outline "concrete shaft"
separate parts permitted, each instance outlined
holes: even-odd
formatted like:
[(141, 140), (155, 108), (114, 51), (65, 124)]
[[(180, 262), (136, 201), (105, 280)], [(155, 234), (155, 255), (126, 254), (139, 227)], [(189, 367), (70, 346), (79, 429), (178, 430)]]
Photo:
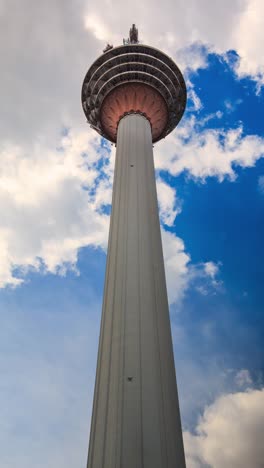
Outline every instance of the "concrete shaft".
[(88, 462), (88, 468), (184, 468), (185, 464), (170, 326), (158, 211), (150, 124), (143, 116), (134, 114), (123, 117), (118, 127), (116, 161), (104, 297), (93, 411)]

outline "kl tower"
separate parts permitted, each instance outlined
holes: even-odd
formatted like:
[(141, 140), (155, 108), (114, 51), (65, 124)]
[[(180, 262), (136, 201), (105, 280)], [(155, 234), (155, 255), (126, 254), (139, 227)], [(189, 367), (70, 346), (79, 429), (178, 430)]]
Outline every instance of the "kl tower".
[(85, 77), (82, 89), (82, 101), (83, 109), (89, 123), (100, 135), (116, 144), (116, 155), (110, 228), (101, 327), (87, 468), (185, 468), (185, 462), (172, 343), (156, 189), (153, 155), (153, 143), (165, 138), (178, 124), (184, 112), (186, 101), (186, 87), (182, 74), (172, 59), (159, 50), (139, 43), (137, 29), (133, 24), (128, 40), (124, 40), (123, 45), (114, 48), (108, 44), (101, 56), (92, 64)]

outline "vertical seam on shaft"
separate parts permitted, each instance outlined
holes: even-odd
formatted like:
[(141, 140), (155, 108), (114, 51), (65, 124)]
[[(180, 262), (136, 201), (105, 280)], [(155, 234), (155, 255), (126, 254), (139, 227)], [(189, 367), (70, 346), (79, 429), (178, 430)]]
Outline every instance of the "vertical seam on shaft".
[[(141, 464), (142, 468), (144, 468), (143, 446), (144, 442), (143, 436), (142, 409), (142, 349), (141, 342), (142, 338), (141, 321), (142, 308), (141, 303), (141, 268), (140, 270), (141, 263), (140, 258), (141, 260), (141, 226), (139, 221), (138, 223), (138, 292), (139, 302), (138, 306), (139, 308), (138, 312), (138, 316), (139, 338), (138, 336), (139, 344), (139, 376), (140, 402), (139, 400), (140, 406), (140, 436), (141, 460)], [(140, 220), (140, 214), (139, 191), (139, 186), (140, 188), (139, 179), (140, 175), (138, 158), (143, 156), (137, 154), (139, 150), (137, 146), (136, 159), (137, 157), (136, 164), (136, 169), (137, 191), (137, 202), (138, 220)], [(137, 125), (138, 129), (141, 129), (138, 120), (138, 116), (136, 116), (137, 120)], [(144, 140), (145, 138), (145, 130), (144, 133)]]
[[(121, 282), (122, 286), (121, 290), (120, 313), (120, 330), (119, 341), (118, 364), (118, 388), (117, 392), (118, 396), (117, 400), (120, 404), (119, 403), (117, 407), (116, 422), (117, 430), (119, 427), (119, 433), (116, 434), (115, 463), (115, 468), (119, 468), (121, 466), (120, 453), (121, 455), (122, 423), (122, 412), (123, 390), (123, 359), (124, 337), (123, 329), (124, 325), (124, 302), (125, 280), (125, 276), (123, 273)], [(126, 190), (123, 192), (121, 189), (121, 194), (124, 198), (123, 203), (124, 225), (124, 229), (123, 236), (121, 240), (122, 248), (122, 256), (121, 267), (120, 267), (123, 272), (126, 267), (126, 256), (125, 258), (126, 246), (125, 240), (126, 234), (126, 221), (127, 217), (126, 202)], [(120, 148), (119, 146), (117, 151), (120, 151), (121, 157), (122, 173), (123, 177), (121, 181), (123, 186), (126, 182), (124, 175), (125, 171), (124, 163), (123, 158), (124, 151), (123, 150), (123, 140), (121, 140)], [(118, 452), (118, 446), (119, 448), (119, 455)], [(118, 138), (119, 141), (119, 135)]]
[[(125, 302), (124, 300), (123, 319), (123, 344), (124, 342), (123, 351), (123, 357), (122, 380), (122, 386), (121, 419), (121, 431), (120, 454), (120, 463), (119, 467), (122, 467), (123, 453), (123, 434), (124, 402), (124, 395), (125, 375), (125, 371), (126, 345), (125, 347), (126, 341), (126, 304), (127, 282), (127, 258), (128, 254), (127, 250), (128, 240), (128, 213), (126, 216), (126, 235), (124, 236), (125, 242), (124, 251), (125, 249), (125, 254), (124, 259), (125, 257), (124, 276), (124, 294)], [(128, 186), (129, 182), (128, 181), (128, 168), (129, 166), (128, 161), (128, 157), (126, 157), (125, 163), (125, 167), (127, 184), (127, 190), (125, 191), (126, 201), (126, 209), (128, 206), (128, 197), (129, 193)], [(122, 138), (122, 144), (124, 148), (124, 141), (127, 142), (128, 140), (127, 133), (127, 126), (125, 126), (125, 131), (121, 134), (125, 133), (125, 137)], [(126, 147), (124, 152), (127, 156), (127, 148)]]
[[(161, 412), (160, 416), (162, 420), (161, 421), (164, 433), (165, 441), (166, 467), (168, 467), (167, 439), (166, 429), (165, 425), (164, 404), (164, 396), (161, 375), (161, 365), (162, 367), (160, 352), (160, 342), (158, 326), (158, 320), (157, 316), (158, 312), (157, 291), (158, 287), (156, 275), (156, 262), (154, 262), (154, 255), (152, 255), (152, 273), (154, 289), (155, 308), (154, 313), (155, 326), (156, 334), (155, 332), (156, 338), (155, 342), (156, 344), (156, 352), (158, 356), (158, 360), (159, 364), (158, 368), (159, 376), (160, 387), (161, 397)], [(150, 205), (150, 200), (154, 198), (154, 203), (155, 205), (153, 213), (151, 205), (151, 218), (152, 222), (157, 223), (157, 212), (158, 208), (156, 191), (155, 188), (156, 186), (155, 171), (153, 153), (152, 146), (151, 148), (151, 160), (147, 166), (148, 172), (151, 170), (151, 176), (150, 180), (153, 180), (153, 184), (149, 184), (148, 197), (148, 202)], [(151, 246), (154, 250), (154, 241), (152, 227), (150, 230), (151, 242)], [(160, 436), (161, 450), (163, 450), (163, 446), (162, 442), (161, 433), (163, 431), (160, 431)], [(154, 197), (151, 197), (151, 191), (153, 195), (154, 193)]]
[[(112, 358), (113, 336), (113, 325), (114, 321), (115, 309), (114, 304), (115, 306), (116, 290), (116, 280), (117, 272), (115, 267), (115, 274), (113, 288), (113, 295), (111, 307), (110, 309), (112, 313), (111, 320), (111, 330), (110, 334), (111, 338), (109, 354), (109, 365), (108, 374), (107, 391), (107, 395), (106, 402), (107, 400), (106, 409), (106, 414), (104, 431), (103, 454), (102, 467), (106, 466), (105, 465), (105, 452), (106, 440), (107, 428), (109, 416), (109, 402), (110, 380), (112, 368)], [(117, 226), (121, 225), (119, 222), (120, 214), (120, 203), (121, 197), (120, 182), (115, 188), (115, 189), (119, 186), (119, 193), (116, 201), (117, 205)], [(118, 242), (119, 233), (119, 229), (117, 229), (116, 246), (115, 259), (114, 266), (116, 267), (117, 262)], [(119, 172), (119, 179), (121, 179), (122, 173), (122, 165)], [(117, 165), (117, 159), (116, 162)]]
[[(101, 322), (100, 331), (97, 363), (95, 385), (94, 396), (94, 400), (90, 433), (90, 439), (87, 466), (92, 466), (92, 463), (94, 456), (95, 438), (96, 434), (97, 420), (96, 416), (98, 408), (99, 393), (101, 378), (102, 367), (101, 364), (102, 363), (103, 347), (105, 331), (106, 307), (109, 287), (109, 283), (108, 279), (109, 277), (110, 263), (110, 253), (111, 255), (110, 247), (112, 243), (113, 233), (112, 234), (113, 226), (113, 218), (111, 214), (110, 221), (109, 232), (108, 247), (107, 260), (105, 278), (105, 287), (103, 297), (103, 301)], [(112, 212), (115, 204), (116, 196), (115, 190), (116, 180), (114, 180), (113, 187), (114, 188), (112, 198)], [(118, 170), (117, 163), (116, 168), (114, 175), (114, 179), (116, 179)]]

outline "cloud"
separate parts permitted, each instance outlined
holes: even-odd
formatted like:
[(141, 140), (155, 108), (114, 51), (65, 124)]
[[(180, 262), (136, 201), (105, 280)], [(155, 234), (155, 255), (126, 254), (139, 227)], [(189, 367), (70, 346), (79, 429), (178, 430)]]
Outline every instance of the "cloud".
[(247, 369), (241, 369), (235, 376), (235, 381), (238, 386), (241, 387), (247, 386), (247, 387), (252, 385), (252, 379), (250, 373)]
[[(208, 51), (220, 52), (225, 57), (228, 50), (235, 49), (241, 58), (235, 68), (240, 77), (249, 74), (260, 83), (262, 82), (264, 58), (262, 53), (263, 31), (261, 20), (264, 6), (262, 0), (234, 0), (231, 5), (227, 0), (213, 3), (209, 0), (205, 0), (199, 4), (194, 0), (189, 0), (187, 9), (185, 0), (179, 0), (176, 5), (173, 0), (167, 0), (160, 9), (160, 2), (147, 0), (143, 3), (138, 0), (132, 3), (104, 0), (100, 2), (80, 0), (60, 0), (37, 3), (32, 0), (26, 2), (1, 0), (1, 9), (0, 54), (2, 58), (0, 84), (2, 91), (0, 140), (15, 144), (31, 145), (32, 141), (53, 142), (62, 124), (85, 129), (85, 121), (80, 104), (80, 91), (83, 78), (88, 68), (102, 50), (108, 40), (116, 45), (122, 44), (122, 38), (127, 36), (131, 21), (135, 21), (139, 27), (140, 37), (145, 42), (165, 50), (186, 69), (197, 69), (206, 66)], [(150, 10), (152, 14), (152, 22), (148, 21)]]
[(191, 107), (189, 107), (189, 111), (196, 111), (194, 112), (201, 110), (203, 106), (202, 107), (202, 103), (200, 99), (194, 90), (195, 89), (190, 88), (188, 94), (188, 98), (191, 102), (192, 100), (193, 106)]
[[(20, 284), (29, 268), (63, 274), (70, 268), (75, 269), (79, 250), (86, 245), (105, 248), (107, 243), (108, 217), (103, 208), (111, 202), (114, 157), (103, 157), (103, 168), (96, 164), (104, 150), (98, 136), (87, 128), (80, 104), (80, 90), (82, 80), (87, 68), (101, 51), (106, 41), (122, 44), (122, 36), (127, 36), (132, 17), (139, 27), (141, 39), (166, 50), (188, 69), (206, 67), (208, 50), (224, 51), (231, 47), (232, 41), (227, 45), (238, 19), (248, 11), (246, 1), (236, 0), (232, 7), (225, 1), (213, 6), (206, 0), (202, 9), (194, 0), (190, 1), (187, 15), (185, 2), (180, 1), (177, 6), (168, 0), (161, 12), (159, 3), (151, 2), (154, 23), (145, 21), (146, 13), (151, 10), (149, 2), (136, 2), (132, 5), (117, 1), (115, 5), (109, 0), (98, 3), (79, 0), (74, 6), (70, 0), (53, 2), (49, 0), (37, 8), (32, 0), (27, 0), (27, 9), (15, 0), (11, 9), (7, 1), (1, 3), (1, 14), (4, 19), (0, 44), (3, 54), (1, 87), (9, 92), (4, 93), (2, 102), (3, 118), (0, 169), (0, 203), (3, 215), (0, 224), (1, 257), (0, 286)], [(263, 152), (263, 140), (255, 135), (243, 136), (241, 128), (228, 131), (226, 135), (220, 130), (202, 130), (202, 124), (207, 124), (213, 116), (208, 115), (199, 126), (193, 117), (164, 141), (155, 146), (156, 168), (168, 170), (174, 176), (184, 171), (202, 180), (210, 176), (235, 178), (235, 165), (252, 166)], [(166, 233), (166, 265), (169, 291), (173, 302), (180, 293), (180, 288), (186, 289), (194, 277), (202, 279), (196, 286), (201, 293), (208, 293), (207, 281), (215, 282), (202, 264), (194, 266), (182, 240), (170, 233)], [(181, 212), (181, 204), (172, 188), (160, 178), (157, 185), (162, 224), (173, 226), (176, 216)], [(190, 82), (190, 97), (194, 110), (199, 111), (203, 105)], [(62, 123), (72, 130), (57, 142), (57, 135)], [(219, 23), (212, 25), (212, 15), (218, 17)]]
[(208, 262), (193, 264), (190, 266), (189, 273), (189, 281), (193, 288), (202, 295), (205, 296), (212, 294), (216, 294), (216, 292), (224, 293), (224, 287), (223, 282), (220, 278), (220, 267), (222, 266), (221, 262), (216, 263), (212, 261), (208, 261)]
[(210, 278), (212, 285), (216, 288), (222, 285), (221, 281), (217, 280), (217, 277), (219, 274), (221, 263), (219, 263), (217, 264), (211, 261), (204, 263), (204, 271), (206, 275)]
[(199, 263), (195, 264), (191, 262), (191, 256), (186, 252), (183, 240), (176, 235), (163, 229), (161, 231), (162, 237), (163, 251), (167, 286), (169, 303), (179, 305), (181, 302), (188, 288), (193, 286), (201, 295), (208, 295), (212, 291), (214, 292), (219, 290), (222, 283), (217, 277), (219, 274), (219, 266), (213, 262)]
[(228, 99), (227, 98), (224, 102), (225, 108), (227, 113), (231, 113), (235, 111), (237, 108), (243, 101), (242, 99), (237, 99), (233, 101), (231, 101)]
[[(259, 87), (263, 86), (264, 68), (264, 61), (261, 46), (263, 39), (262, 19), (264, 12), (263, 2), (259, 0), (234, 0), (231, 5), (227, 0), (218, 3), (205, 0), (199, 4), (194, 0), (189, 0), (187, 9), (185, 0), (179, 0), (176, 5), (173, 0), (166, 0), (161, 10), (159, 2), (151, 2), (147, 0), (143, 4), (139, 0), (130, 5), (117, 0), (114, 4), (106, 0), (97, 4), (93, 1), (86, 6), (85, 24), (90, 24), (90, 29), (96, 37), (102, 40), (117, 43), (117, 36), (119, 44), (127, 33), (132, 19), (138, 25), (141, 39), (146, 43), (150, 43), (157, 47), (167, 51), (172, 56), (178, 58), (180, 66), (195, 68), (204, 67), (205, 61), (202, 44), (208, 50), (221, 54), (225, 57), (227, 51), (236, 50), (240, 58), (234, 65), (234, 70), (238, 77), (250, 76), (257, 81)], [(152, 21), (148, 22), (149, 12), (152, 11)], [(105, 13), (106, 9), (108, 13), (106, 21)], [(101, 32), (107, 31), (107, 35)]]
[[(212, 291), (219, 290), (223, 282), (219, 279), (221, 263), (215, 263), (211, 261), (194, 264), (191, 261), (191, 256), (186, 252), (185, 248), (184, 241), (174, 233), (161, 229), (166, 275), (169, 303), (180, 303), (189, 287), (194, 286), (196, 290), (203, 295), (207, 295)], [(166, 226), (173, 227), (176, 216), (180, 214), (182, 210), (182, 203), (177, 197), (176, 189), (166, 183), (159, 177), (157, 180), (157, 190), (159, 206), (159, 212), (161, 223)]]
[(168, 226), (173, 226), (176, 217), (181, 211), (181, 202), (177, 199), (176, 190), (172, 187), (166, 183), (160, 178), (158, 178), (157, 183), (157, 190), (159, 206), (159, 211), (160, 217), (162, 222)]
[[(0, 231), (1, 260), (0, 269), (0, 288), (7, 285), (16, 286), (23, 282), (29, 270), (63, 275), (70, 270), (77, 272), (78, 252), (83, 247), (90, 246), (106, 250), (109, 225), (109, 217), (103, 209), (111, 203), (114, 162), (114, 153), (96, 133), (88, 129), (84, 131), (75, 129), (64, 130), (57, 144), (57, 150), (52, 150), (37, 143), (27, 154), (20, 146), (5, 145), (0, 156), (0, 206), (1, 210)], [(184, 241), (174, 234), (167, 232), (163, 229), (162, 234), (169, 299), (171, 303), (180, 302), (189, 286), (198, 278), (201, 292), (208, 291), (208, 287), (218, 285), (215, 278), (219, 268), (212, 262), (193, 265), (190, 256), (185, 250)], [(157, 184), (161, 220), (164, 225), (173, 226), (175, 218), (181, 211), (181, 202), (177, 199), (176, 190), (159, 177)]]
[(87, 128), (80, 101), (81, 85), (87, 69), (101, 50), (100, 45), (94, 35), (85, 29), (84, 22), (84, 0), (77, 0), (73, 2), (69, 0), (49, 0), (39, 3), (29, 0), (22, 3), (18, 0), (1, 0), (1, 7), (0, 54), (2, 58), (2, 72), (0, 77), (1, 95), (1, 124), (0, 133), (1, 141), (31, 147), (32, 142), (38, 141), (42, 144), (52, 146), (57, 137), (58, 132), (63, 124), (76, 127), (83, 130)]
[(235, 166), (246, 167), (253, 167), (258, 159), (264, 156), (264, 139), (256, 135), (243, 135), (243, 127), (239, 127), (225, 131), (220, 129), (202, 129), (199, 122), (193, 117), (175, 132), (171, 134), (156, 147), (155, 155), (156, 167), (159, 169), (166, 170), (175, 176), (185, 171), (192, 176), (203, 181), (208, 177), (217, 177), (220, 182), (226, 178), (233, 181), (236, 177)]
[[(3, 92), (1, 104), (2, 117), (0, 155), (0, 202), (2, 215), (0, 225), (1, 264), (0, 271), (0, 286), (20, 284), (22, 276), (29, 268), (64, 273), (66, 268), (75, 268), (79, 249), (86, 245), (106, 248), (108, 220), (103, 207), (110, 203), (113, 172), (113, 158), (100, 169), (96, 162), (100, 156), (97, 150), (104, 151), (99, 138), (87, 128), (80, 104), (80, 89), (84, 74), (107, 40), (122, 44), (122, 37), (127, 36), (132, 17), (137, 23), (143, 40), (166, 50), (186, 63), (185, 68), (206, 66), (208, 46), (222, 52), (235, 45), (236, 25), (242, 28), (248, 14), (252, 23), (258, 18), (250, 9), (251, 4), (257, 13), (262, 9), (261, 2), (236, 0), (231, 7), (227, 1), (214, 4), (206, 0), (202, 9), (194, 0), (190, 1), (187, 15), (185, 1), (179, 1), (176, 8), (173, 0), (167, 0), (162, 11), (158, 2), (135, 2), (131, 5), (118, 1), (114, 4), (109, 0), (100, 2), (77, 0), (74, 5), (70, 0), (54, 2), (50, 0), (39, 5), (31, 0), (26, 0), (27, 8), (16, 0), (11, 4), (5, 0), (1, 4), (2, 26), (0, 34), (0, 49), (3, 58), (0, 85)], [(189, 119), (187, 123), (155, 147), (156, 167), (170, 171), (174, 176), (186, 170), (191, 175), (202, 180), (210, 176), (235, 178), (235, 164), (245, 167), (253, 165), (263, 152), (263, 139), (253, 135), (243, 136), (241, 128), (230, 130), (225, 134), (220, 130), (201, 130), (194, 119)], [(158, 184), (161, 218), (164, 224), (172, 226), (181, 206), (169, 185), (160, 180)], [(179, 252), (183, 273), (188, 259), (183, 256), (184, 248), (175, 236), (175, 251)], [(202, 105), (190, 82), (190, 95), (195, 111), (199, 110)], [(63, 124), (73, 130), (57, 141), (58, 132)], [(251, 34), (252, 44), (244, 45), (244, 61), (254, 46)], [(145, 20), (150, 9), (154, 15), (151, 23)], [(216, 15), (218, 19), (217, 24), (211, 20)]]
[(245, 392), (232, 393), (219, 397), (216, 401), (206, 408), (196, 428), (195, 433), (185, 432), (184, 437), (187, 465), (188, 468), (222, 468), (223, 466), (235, 468), (259, 468), (262, 466), (264, 457), (263, 437), (264, 425), (264, 389), (260, 390), (249, 390)]
[[(207, 45), (205, 45), (198, 41), (193, 42), (191, 45), (182, 44), (182, 48), (178, 48), (179, 46), (176, 40), (173, 40), (174, 50), (168, 51), (171, 56), (175, 56), (176, 63), (183, 72), (186, 78), (191, 73), (197, 72), (198, 70), (206, 68), (208, 64), (208, 57), (209, 49)], [(187, 84), (191, 90), (193, 86), (190, 80), (187, 79)], [(198, 109), (202, 108), (198, 97)], [(191, 97), (192, 93), (189, 92), (188, 99)], [(163, 50), (162, 46), (160, 45), (161, 50)], [(194, 108), (195, 110), (195, 104)]]
[(216, 275), (219, 271), (219, 266), (214, 263), (210, 261), (211, 262), (206, 262), (204, 265), (205, 271), (207, 275), (214, 279)]
[(111, 35), (111, 31), (107, 28), (106, 24), (102, 22), (102, 20), (95, 15), (91, 14), (93, 15), (86, 16), (84, 21), (85, 27), (89, 30), (91, 30), (94, 35), (98, 40), (103, 41), (107, 41), (108, 39)]
[(264, 84), (264, 63), (262, 58), (260, 45), (263, 41), (263, 34), (262, 19), (264, 12), (264, 6), (262, 0), (249, 0), (244, 3), (244, 7), (240, 12), (237, 19), (238, 21), (231, 38), (234, 44), (233, 48), (236, 49), (240, 57), (240, 59), (236, 67), (236, 72), (240, 77), (247, 76), (252, 76), (258, 83), (258, 91)]
[[(9, 145), (0, 154), (0, 205), (1, 209), (0, 232), (1, 257), (0, 272), (0, 288), (8, 284), (15, 286), (22, 281), (21, 277), (31, 268), (37, 270), (63, 274), (67, 268), (75, 268), (79, 249), (89, 245), (96, 247), (106, 248), (109, 222), (109, 217), (103, 213), (98, 211), (98, 207), (109, 201), (109, 193), (101, 191), (101, 185), (97, 183), (99, 172), (97, 165), (100, 159), (102, 167), (106, 166), (105, 177), (108, 182), (112, 174), (108, 164), (109, 155), (100, 145), (100, 138), (93, 132), (84, 132), (72, 131), (61, 138), (58, 151), (52, 151), (37, 145), (29, 155), (20, 148)], [(96, 196), (99, 189), (100, 195)]]
[(182, 299), (189, 284), (189, 265), (191, 258), (185, 251), (184, 241), (173, 234), (162, 229), (161, 234), (162, 232), (163, 253), (164, 257), (167, 287), (169, 302), (171, 303), (178, 302)]

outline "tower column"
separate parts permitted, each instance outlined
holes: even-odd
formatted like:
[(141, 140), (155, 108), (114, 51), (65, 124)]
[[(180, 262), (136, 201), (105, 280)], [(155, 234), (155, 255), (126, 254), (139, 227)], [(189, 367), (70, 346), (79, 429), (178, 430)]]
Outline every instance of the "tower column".
[(174, 363), (159, 220), (153, 157), (151, 125), (148, 120), (140, 114), (131, 114), (122, 118), (118, 126), (115, 171), (104, 296), (90, 441), (88, 461), (88, 468), (185, 468), (185, 464)]

